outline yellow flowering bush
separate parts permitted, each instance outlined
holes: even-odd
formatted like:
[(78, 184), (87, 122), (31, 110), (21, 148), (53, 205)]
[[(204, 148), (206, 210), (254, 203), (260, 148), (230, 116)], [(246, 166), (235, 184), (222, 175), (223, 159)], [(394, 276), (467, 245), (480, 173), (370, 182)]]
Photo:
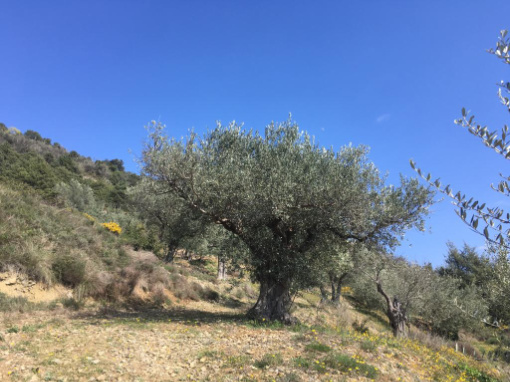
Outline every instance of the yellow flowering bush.
[[(94, 222), (95, 222), (95, 218), (90, 215), (86, 213), (83, 213), (83, 216), (87, 218), (89, 221)], [(105, 222), (104, 224), (106, 224)]]
[(111, 232), (119, 235), (120, 235), (122, 231), (122, 228), (115, 222), (108, 222), (106, 223), (105, 223), (100, 224)]

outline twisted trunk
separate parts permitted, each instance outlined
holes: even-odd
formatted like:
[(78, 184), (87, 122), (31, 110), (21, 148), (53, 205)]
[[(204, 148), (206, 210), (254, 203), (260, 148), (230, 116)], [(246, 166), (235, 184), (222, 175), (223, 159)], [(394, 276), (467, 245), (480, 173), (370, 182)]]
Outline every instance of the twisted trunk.
[(385, 300), (387, 305), (387, 309), (386, 313), (389, 320), (392, 330), (394, 337), (401, 337), (406, 336), (405, 327), (406, 327), (407, 319), (405, 308), (398, 300), (399, 299), (395, 296), (392, 302), (383, 289), (379, 276), (376, 281), (377, 287), (378, 292), (383, 296)]
[(294, 324), (297, 320), (292, 317), (289, 312), (292, 303), (290, 291), (290, 283), (286, 281), (286, 283), (273, 280), (269, 278), (266, 278), (260, 281), (260, 290), (259, 297), (255, 305), (248, 311), (248, 317), (257, 320), (273, 321), (275, 320), (280, 321), (286, 324)]
[(331, 299), (332, 303), (337, 304), (341, 303), (340, 302), (341, 291), (342, 285), (344, 280), (348, 274), (349, 273), (344, 273), (340, 276), (335, 275), (331, 272), (329, 276), (330, 278), (331, 288), (332, 292), (331, 295)]

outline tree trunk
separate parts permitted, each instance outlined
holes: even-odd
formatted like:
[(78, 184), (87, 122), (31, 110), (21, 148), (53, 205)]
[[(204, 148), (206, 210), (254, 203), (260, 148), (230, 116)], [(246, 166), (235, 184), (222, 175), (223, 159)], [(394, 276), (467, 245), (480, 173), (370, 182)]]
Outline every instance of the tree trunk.
[(331, 301), (334, 303), (339, 301), (340, 293), (341, 292), (337, 290), (336, 286), (335, 277), (331, 275), (330, 274), (331, 293)]
[(349, 273), (344, 273), (340, 276), (337, 276), (333, 274), (330, 274), (330, 279), (332, 292), (331, 299), (332, 303), (337, 304), (341, 303), (340, 302), (341, 290), (343, 281), (348, 274)]
[(260, 320), (271, 321), (277, 320), (289, 325), (297, 322), (297, 320), (290, 315), (289, 310), (291, 306), (290, 283), (283, 283), (268, 279), (261, 280), (259, 297), (255, 305), (249, 310), (248, 315), (249, 318)]
[(187, 260), (188, 261), (190, 260), (191, 256), (190, 252), (186, 249), (184, 251), (183, 258)]
[(323, 303), (327, 301), (328, 299), (328, 294), (326, 290), (326, 289), (323, 284), (320, 285), (321, 299), (321, 303)]
[(378, 275), (376, 280), (377, 288), (378, 292), (385, 298), (387, 305), (387, 312), (386, 312), (388, 319), (389, 319), (393, 334), (396, 337), (406, 336), (405, 326), (406, 328), (407, 317), (405, 309), (395, 296), (392, 302), (383, 289), (381, 282)]
[(227, 278), (226, 267), (225, 262), (223, 257), (219, 256), (218, 257), (218, 266), (217, 279), (220, 280), (224, 280)]
[(174, 259), (176, 250), (173, 248), (169, 248), (164, 261), (167, 263), (172, 263)]
[(395, 296), (394, 299), (390, 307), (388, 308), (387, 315), (390, 321), (390, 325), (392, 329), (393, 335), (396, 337), (402, 337), (407, 335), (405, 330), (407, 318), (404, 310), (403, 309), (401, 304)]

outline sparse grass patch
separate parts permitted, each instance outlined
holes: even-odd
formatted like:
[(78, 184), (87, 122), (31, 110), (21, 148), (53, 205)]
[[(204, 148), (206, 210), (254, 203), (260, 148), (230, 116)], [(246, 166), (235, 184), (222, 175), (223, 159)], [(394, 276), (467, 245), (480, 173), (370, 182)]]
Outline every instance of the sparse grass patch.
[(226, 361), (226, 364), (231, 367), (240, 367), (245, 366), (249, 364), (251, 360), (251, 357), (246, 355), (238, 355), (236, 356), (229, 356)]
[(377, 351), (377, 344), (369, 339), (365, 340), (360, 343), (360, 348), (363, 350), (367, 352), (376, 353)]
[(23, 327), (21, 329), (22, 332), (27, 333), (33, 333), (40, 329), (44, 327), (46, 325), (40, 324), (30, 324), (32, 325), (26, 324), (28, 325), (23, 325)]
[(374, 366), (367, 364), (361, 359), (358, 357), (353, 356), (353, 357), (341, 354), (330, 354), (325, 358), (323, 362), (325, 366), (335, 369), (339, 370), (345, 373), (353, 373), (364, 376), (368, 378), (375, 379), (378, 374), (378, 370)]
[(308, 337), (304, 334), (300, 334), (295, 336), (294, 335), (293, 340), (294, 340), (298, 342), (303, 342), (308, 341)]
[(293, 359), (293, 362), (296, 367), (304, 368), (306, 369), (310, 368), (311, 364), (311, 361), (308, 359), (300, 356)]
[(281, 376), (276, 380), (279, 382), (300, 382), (301, 380), (301, 379), (297, 374), (290, 372), (292, 373), (286, 373), (285, 375)]
[(272, 366), (277, 366), (283, 364), (283, 359), (280, 353), (276, 353), (274, 354), (268, 353), (263, 356), (260, 360), (255, 361), (254, 366), (260, 369), (263, 369)]
[(197, 358), (199, 359), (206, 358), (214, 358), (218, 356), (218, 352), (217, 351), (209, 350), (206, 349), (201, 351), (197, 354)]
[(41, 303), (37, 304), (30, 302), (24, 297), (10, 297), (3, 293), (0, 293), (0, 312), (21, 312), (19, 313), (30, 312), (36, 310), (43, 310), (47, 308), (47, 305)]
[(9, 327), (6, 331), (8, 333), (19, 333), (20, 329), (18, 326), (11, 326), (13, 327)]
[(302, 333), (309, 329), (309, 326), (306, 325), (301, 323), (297, 323), (293, 325), (291, 325), (287, 327), (289, 331), (297, 333)]
[(60, 301), (64, 307), (69, 309), (76, 310), (76, 311), (81, 309), (84, 305), (84, 300), (80, 301), (74, 298), (64, 298), (60, 300)]
[(276, 330), (282, 329), (286, 327), (282, 322), (278, 321), (269, 321), (265, 319), (261, 319), (263, 320), (250, 320), (246, 322), (246, 325), (251, 328), (259, 329), (261, 328), (278, 329)]
[(317, 342), (313, 342), (315, 343), (311, 343), (305, 346), (305, 350), (307, 351), (322, 352), (329, 352), (332, 350), (330, 346)]

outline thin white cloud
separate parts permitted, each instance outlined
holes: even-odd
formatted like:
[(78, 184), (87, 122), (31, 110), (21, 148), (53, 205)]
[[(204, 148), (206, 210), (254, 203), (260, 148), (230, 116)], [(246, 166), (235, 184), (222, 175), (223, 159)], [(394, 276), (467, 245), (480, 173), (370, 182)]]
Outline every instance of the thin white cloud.
[(383, 114), (377, 117), (376, 120), (377, 123), (381, 123), (387, 120), (391, 117), (391, 114), (386, 114), (388, 113), (384, 114)]

